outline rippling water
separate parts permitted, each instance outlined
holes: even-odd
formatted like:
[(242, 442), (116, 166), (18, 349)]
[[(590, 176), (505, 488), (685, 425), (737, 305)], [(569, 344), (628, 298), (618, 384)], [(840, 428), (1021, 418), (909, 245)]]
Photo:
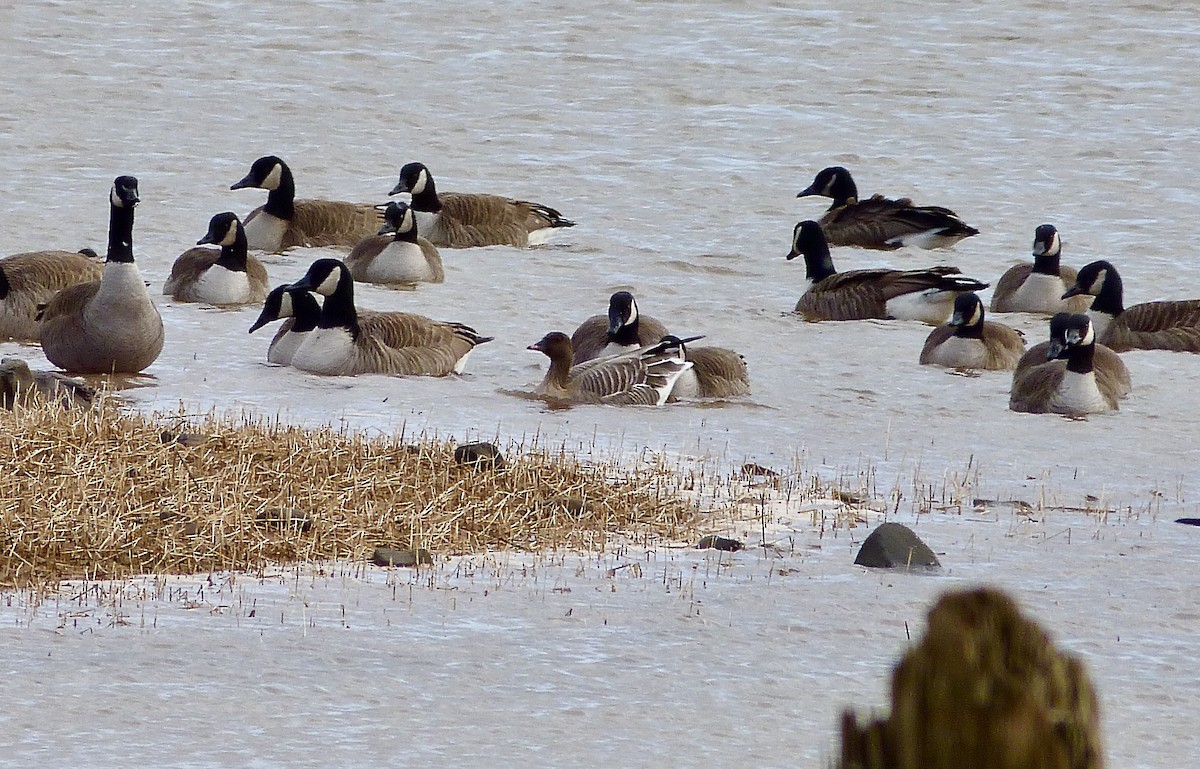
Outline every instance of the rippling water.
[[(28, 3), (1, 8), (0, 88), (0, 253), (104, 245), (108, 186), (118, 173), (139, 176), (142, 196), (135, 235), (137, 258), (156, 295), (175, 257), (204, 234), (209, 216), (225, 209), (244, 214), (262, 202), (262, 192), (228, 191), (260, 154), (279, 154), (293, 167), (301, 196), (381, 202), (404, 162), (422, 159), (445, 190), (496, 192), (544, 202), (580, 222), (551, 248), (444, 251), (446, 283), (409, 292), (365, 286), (358, 291), (360, 307), (408, 310), (471, 324), (498, 340), (476, 352), (464, 379), (319, 378), (264, 364), (270, 333), (245, 334), (258, 310), (223, 311), (160, 300), (168, 337), (151, 385), (128, 393), (143, 408), (232, 409), (374, 430), (507, 439), (538, 434), (546, 443), (636, 452), (645, 447), (734, 465), (748, 459), (779, 468), (795, 464), (830, 475), (875, 467), (884, 486), (903, 488), (978, 473), (975, 495), (1080, 503), (1086, 493), (1137, 510), (1192, 512), (1197, 494), (1198, 356), (1145, 351), (1126, 355), (1136, 388), (1119, 413), (1081, 421), (1009, 413), (1006, 374), (964, 378), (915, 364), (927, 328), (899, 322), (805, 324), (788, 313), (803, 287), (803, 266), (783, 259), (794, 222), (820, 215), (822, 203), (794, 197), (824, 165), (848, 165), (861, 189), (952, 207), (983, 232), (949, 252), (836, 250), (838, 266), (957, 264), (969, 275), (993, 281), (1011, 264), (1028, 258), (1034, 227), (1050, 221), (1063, 233), (1066, 264), (1110, 258), (1126, 278), (1127, 302), (1200, 296), (1200, 267), (1194, 255), (1200, 132), (1194, 53), (1200, 45), (1200, 19), (1187, 4), (1105, 2), (1085, 9), (1042, 2), (782, 4), (773, 2), (429, 4), (362, 2), (131, 2), (115, 4)], [(735, 403), (634, 411), (593, 407), (556, 411), (502, 393), (538, 382), (545, 359), (523, 348), (551, 329), (570, 330), (620, 287), (635, 290), (643, 312), (746, 355), (755, 394)], [(268, 260), (275, 282), (293, 281), (322, 250), (298, 250)], [(1035, 340), (1044, 335), (1040, 320), (1008, 316)], [(39, 349), (1, 346), (41, 362)]]

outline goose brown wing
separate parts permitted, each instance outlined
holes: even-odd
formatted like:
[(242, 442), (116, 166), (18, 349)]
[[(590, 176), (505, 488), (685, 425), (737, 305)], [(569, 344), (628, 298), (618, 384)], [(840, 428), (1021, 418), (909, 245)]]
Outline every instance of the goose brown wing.
[(39, 290), (52, 292), (64, 287), (82, 282), (99, 279), (103, 272), (103, 261), (77, 252), (55, 251), (40, 251), (12, 255), (0, 260), (0, 266), (4, 271), (12, 294)]
[(1005, 325), (985, 320), (983, 328), (983, 337), (989, 360), (989, 370), (1002, 370), (1015, 368), (1025, 351), (1025, 341), (1020, 333)]
[(457, 359), (468, 352), (478, 343), (485, 340), (469, 327), (461, 324), (436, 321), (424, 316), (409, 313), (360, 311), (357, 316), (362, 336), (366, 336), (389, 348), (425, 347), (444, 348)]
[(1066, 361), (1057, 360), (1017, 369), (1014, 373), (1010, 395), (1010, 409), (1017, 412), (1036, 413), (1047, 413), (1048, 406), (1062, 382), (1066, 371)]
[(197, 247), (193, 247), (182, 253), (173, 263), (169, 277), (164, 283), (162, 291), (164, 295), (171, 295), (176, 293), (181, 287), (184, 281), (196, 277), (205, 270), (213, 266), (221, 255), (220, 249)]
[(442, 238), (457, 247), (466, 247), (495, 245), (528, 246), (528, 230), (526, 224), (527, 210), (514, 206), (514, 201), (504, 197), (490, 194), (448, 193), (439, 196), (442, 208), (439, 224), (443, 230)]
[(1023, 263), (1014, 266), (1005, 271), (997, 283), (992, 297), (989, 309), (998, 312), (1006, 312), (1006, 302), (1020, 287), (1032, 272), (1033, 263)]
[(100, 280), (88, 282), (66, 287), (55, 294), (39, 312), (38, 317), (44, 329), (62, 329), (61, 333), (81, 333), (87, 328), (83, 313), (75, 313), (76, 309), (85, 305), (95, 296), (100, 287)]
[(744, 357), (730, 349), (715, 347), (688, 347), (687, 358), (693, 365), (693, 372), (696, 376), (700, 387), (700, 397), (709, 398), (722, 398), (746, 395), (750, 394), (750, 382)]
[(896, 249), (902, 245), (899, 240), (906, 236), (931, 230), (948, 229), (953, 230), (968, 229), (952, 210), (935, 206), (914, 206), (909, 198), (889, 199), (878, 194), (870, 198), (832, 209), (821, 218), (820, 224), (829, 244), (835, 246), (855, 246), (884, 250)]
[(295, 246), (316, 247), (339, 246), (353, 247), (362, 239), (376, 234), (384, 222), (383, 212), (373, 206), (339, 201), (313, 200), (296, 200), (294, 204), (294, 215), (282, 241), (281, 251)]
[(572, 334), (570, 339), (574, 355), (574, 360), (579, 363), (591, 360), (599, 356), (607, 344), (607, 333), (609, 322), (607, 316), (598, 314), (588, 318), (578, 326)]
[(1158, 349), (1188, 352), (1200, 352), (1200, 300), (1164, 301), (1139, 304), (1125, 310), (1106, 330), (1104, 343), (1119, 349)]
[(930, 364), (934, 351), (942, 344), (955, 335), (956, 328), (944, 323), (943, 325), (936, 327), (928, 334), (920, 354), (919, 361), (920, 364)]
[(358, 342), (362, 347), (359, 360), (368, 363), (363, 372), (384, 373), (417, 376), (444, 376), (452, 373), (460, 357), (471, 349), (472, 345), (468, 344), (460, 350), (456, 345), (416, 346), (393, 347), (385, 345), (382, 340), (372, 337), (364, 337)]
[(371, 235), (358, 241), (347, 256), (344, 261), (355, 281), (364, 281), (364, 275), (369, 264), (376, 257), (395, 239), (389, 235)]

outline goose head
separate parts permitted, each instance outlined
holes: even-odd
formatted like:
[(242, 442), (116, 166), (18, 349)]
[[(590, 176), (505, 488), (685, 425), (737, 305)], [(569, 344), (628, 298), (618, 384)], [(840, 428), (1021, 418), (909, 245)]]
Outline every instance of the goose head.
[(856, 186), (848, 170), (842, 166), (826, 167), (818, 173), (810, 186), (798, 193), (796, 197), (819, 196), (831, 198), (837, 203), (857, 200), (857, 191)]
[(1032, 253), (1034, 257), (1059, 255), (1061, 251), (1061, 241), (1058, 231), (1053, 225), (1044, 224), (1037, 227), (1032, 247)]
[(314, 261), (303, 278), (291, 285), (290, 289), (309, 291), (327, 297), (331, 296), (348, 283), (352, 284), (353, 280), (348, 269), (342, 261), (332, 258), (323, 258)]
[(382, 235), (393, 234), (400, 236), (416, 235), (416, 221), (410, 206), (406, 203), (393, 201), (388, 203), (384, 211), (384, 224), (379, 230), (377, 234)]
[(432, 182), (428, 169), (422, 163), (412, 162), (405, 165), (401, 168), (398, 182), (388, 194), (393, 195), (406, 192), (417, 195), (424, 191)]
[(236, 242), (240, 223), (237, 215), (232, 212), (224, 212), (214, 215), (210, 220), (207, 233), (201, 239), (197, 241), (197, 245), (216, 245), (224, 247), (232, 246)]
[(249, 172), (245, 177), (232, 185), (229, 189), (234, 190), (246, 188), (258, 188), (273, 191), (279, 187), (287, 170), (286, 163), (276, 156), (265, 156), (259, 158), (253, 163)]
[(1090, 318), (1083, 314), (1058, 313), (1052, 317), (1050, 324), (1050, 341), (1046, 359), (1051, 360), (1070, 357), (1072, 350), (1093, 345), (1095, 341), (1095, 335)]
[(138, 186), (138, 181), (134, 176), (123, 175), (115, 178), (110, 194), (110, 204), (116, 208), (134, 208), (140, 201)]

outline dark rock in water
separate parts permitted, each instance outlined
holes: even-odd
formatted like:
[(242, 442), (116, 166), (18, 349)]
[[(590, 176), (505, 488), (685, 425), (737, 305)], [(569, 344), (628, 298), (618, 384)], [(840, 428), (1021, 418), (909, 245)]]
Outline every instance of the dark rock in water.
[(736, 539), (728, 538), (715, 535), (708, 535), (701, 538), (696, 549), (715, 549), (721, 551), (735, 552), (744, 549), (744, 544)]
[(504, 457), (498, 448), (490, 442), (478, 442), (460, 445), (456, 448), (454, 454), (455, 459), (458, 463), (470, 465), (476, 469), (503, 469), (505, 465)]
[(863, 543), (854, 563), (858, 565), (875, 568), (910, 568), (914, 567), (937, 568), (940, 564), (936, 556), (928, 546), (924, 544), (911, 529), (899, 523), (884, 523), (875, 529)]
[(289, 508), (277, 508), (261, 512), (256, 519), (259, 524), (265, 527), (278, 530), (288, 530), (306, 532), (310, 530), (313, 524), (312, 517), (302, 511)]
[(389, 567), (414, 567), (420, 565), (429, 565), (433, 563), (432, 554), (428, 550), (421, 548), (410, 550), (400, 550), (384, 547), (377, 547), (372, 554), (371, 561), (374, 565)]
[(1174, 521), (1177, 523), (1194, 526), (1200, 526), (1200, 518), (1181, 518)]

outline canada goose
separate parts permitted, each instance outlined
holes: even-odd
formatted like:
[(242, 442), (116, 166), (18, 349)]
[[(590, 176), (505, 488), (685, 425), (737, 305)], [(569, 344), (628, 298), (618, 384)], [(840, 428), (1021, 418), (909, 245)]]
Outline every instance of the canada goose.
[(1128, 308), (1123, 306), (1123, 282), (1115, 267), (1107, 261), (1096, 261), (1087, 265), (1079, 271), (1074, 285), (1063, 294), (1064, 298), (1080, 295), (1095, 297), (1087, 313), (1092, 320), (1099, 342), (1118, 352), (1134, 349), (1156, 349), (1184, 352), (1200, 352), (1200, 300), (1157, 301), (1138, 304)]
[(1024, 339), (1018, 332), (1007, 326), (985, 320), (984, 306), (975, 293), (962, 293), (955, 298), (953, 315), (949, 322), (932, 330), (926, 340), (919, 359), (920, 363), (955, 368), (968, 368), (990, 370), (1014, 370), (1025, 349)]
[(1075, 297), (1063, 300), (1062, 295), (1074, 283), (1077, 273), (1075, 269), (1060, 265), (1061, 241), (1058, 231), (1053, 225), (1043, 224), (1036, 229), (1032, 250), (1034, 261), (1013, 266), (1002, 275), (994, 290), (990, 305), (992, 312), (1026, 312), (1050, 315), (1060, 312), (1085, 313), (1091, 298)]
[(259, 317), (249, 330), (249, 334), (275, 320), (286, 319), (269, 344), (267, 358), (268, 362), (286, 366), (290, 364), (295, 353), (310, 332), (317, 327), (320, 317), (321, 307), (312, 293), (306, 290), (297, 290), (283, 284), (271, 290), (266, 297)]
[(46, 251), (15, 254), (0, 260), (0, 338), (31, 342), (39, 340), (40, 326), (36, 319), (39, 306), (46, 303), (58, 291), (68, 286), (99, 279), (103, 272), (103, 264), (89, 248), (86, 252)]
[(826, 168), (819, 172), (810, 186), (799, 193), (796, 197), (821, 196), (832, 198), (834, 202), (819, 221), (828, 241), (833, 246), (852, 246), (883, 250), (891, 250), (910, 245), (927, 249), (948, 247), (967, 237), (978, 234), (978, 230), (967, 225), (950, 209), (933, 206), (916, 206), (907, 198), (893, 200), (877, 195), (860, 202), (856, 186), (848, 170), (841, 166)]
[(441, 258), (436, 246), (424, 237), (419, 236), (414, 213), (406, 203), (389, 202), (384, 213), (385, 223), (378, 234), (361, 240), (344, 260), (356, 282), (389, 283), (444, 282), (444, 273)]
[(476, 345), (491, 341), (493, 337), (482, 337), (473, 329), (462, 324), (435, 321), (423, 316), (400, 312), (357, 312), (354, 305), (353, 278), (343, 262), (336, 259), (326, 258), (315, 261), (301, 280), (291, 285), (292, 289), (312, 291), (325, 297), (317, 327), (309, 333), (292, 358), (291, 366), (315, 373), (334, 375), (352, 375), (364, 373), (439, 376), (462, 372), (466, 359)]
[(525, 247), (544, 243), (556, 229), (575, 226), (575, 222), (564, 218), (557, 210), (540, 204), (490, 194), (468, 193), (437, 193), (433, 177), (424, 164), (413, 162), (402, 167), (398, 182), (388, 195), (411, 192), (411, 207), (417, 215), (420, 232), (437, 246), (456, 248), (498, 245)]
[(574, 365), (570, 338), (563, 332), (551, 332), (527, 348), (544, 353), (550, 360), (550, 367), (534, 393), (549, 400), (585, 404), (629, 405), (664, 405), (679, 377), (693, 365), (683, 358), (682, 342), (675, 337), (666, 337), (657, 344), (617, 355), (595, 359)]
[(571, 336), (575, 364), (600, 357), (651, 345), (660, 341), (668, 332), (664, 324), (652, 317), (640, 315), (634, 296), (629, 291), (617, 291), (610, 296), (608, 315), (593, 315), (580, 324)]
[(795, 311), (811, 321), (886, 318), (917, 320), (934, 325), (942, 324), (950, 316), (956, 294), (984, 289), (988, 284), (961, 276), (957, 267), (938, 266), (922, 270), (864, 269), (838, 273), (834, 268), (826, 239), (820, 227), (814, 220), (799, 222), (794, 229), (793, 246), (786, 258), (790, 260), (803, 254), (810, 286), (796, 305)]
[[(1093, 366), (1101, 391), (1112, 391), (1119, 399), (1126, 396), (1132, 391), (1132, 383), (1129, 371), (1120, 356), (1110, 348), (1100, 343), (1094, 343)], [(1043, 341), (1027, 349), (1017, 363), (1015, 371), (1019, 371), (1036, 366), (1046, 364), (1052, 341)], [(1050, 338), (1062, 337), (1068, 314), (1062, 313), (1063, 317), (1056, 322), (1051, 317), (1050, 328)]]
[(132, 237), (135, 207), (139, 201), (137, 179), (131, 176), (116, 177), (110, 193), (110, 217), (107, 256), (101, 279), (64, 288), (52, 297), (40, 314), (42, 348), (48, 360), (64, 370), (75, 373), (137, 373), (152, 364), (162, 350), (164, 339), (163, 323), (134, 260)]
[[(744, 357), (735, 351), (725, 348), (704, 346), (700, 347), (686, 346), (692, 339), (678, 340), (687, 361), (693, 364), (691, 369), (684, 371), (673, 387), (669, 398), (671, 402), (681, 398), (728, 398), (750, 394), (750, 382)], [(664, 339), (676, 339), (676, 337), (664, 337)]]
[(83, 383), (55, 372), (32, 372), (25, 361), (17, 358), (5, 358), (0, 361), (0, 406), (11, 411), (18, 406), (27, 406), (40, 401), (56, 403), (65, 406), (91, 407), (95, 398), (95, 390)]
[(1095, 368), (1095, 333), (1088, 315), (1060, 313), (1051, 318), (1051, 338), (1046, 349), (1045, 361), (1017, 368), (1014, 372), (1010, 396), (1010, 410), (1021, 412), (1079, 415), (1117, 410), (1119, 400), (1123, 394), (1116, 385), (1122, 379), (1128, 380), (1128, 374), (1119, 358), (1114, 358), (1121, 369), (1101, 378)]
[[(268, 277), (266, 269), (259, 260), (247, 254), (247, 240), (243, 226), (234, 212), (224, 212), (212, 217), (206, 234), (197, 243), (197, 247), (188, 249), (175, 260), (169, 277), (163, 286), (163, 294), (185, 302), (201, 302), (217, 305), (237, 305), (262, 302), (267, 294)], [(219, 245), (219, 249), (198, 247), (207, 244)]]
[(371, 205), (323, 200), (295, 200), (295, 185), (292, 173), (286, 163), (276, 156), (265, 156), (256, 160), (245, 177), (232, 185), (229, 189), (258, 188), (269, 191), (266, 203), (253, 211), (245, 218), (244, 225), (249, 247), (270, 252), (279, 252), (298, 246), (314, 247), (331, 246), (352, 247), (364, 238), (375, 234), (382, 223), (381, 211)]

